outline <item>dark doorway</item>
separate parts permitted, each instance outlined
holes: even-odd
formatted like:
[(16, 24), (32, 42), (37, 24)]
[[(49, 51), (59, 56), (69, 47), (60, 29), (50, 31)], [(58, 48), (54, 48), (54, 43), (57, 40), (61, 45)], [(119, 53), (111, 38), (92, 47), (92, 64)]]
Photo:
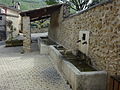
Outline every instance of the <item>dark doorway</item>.
[(0, 41), (7, 39), (6, 38), (6, 32), (4, 31), (0, 31)]

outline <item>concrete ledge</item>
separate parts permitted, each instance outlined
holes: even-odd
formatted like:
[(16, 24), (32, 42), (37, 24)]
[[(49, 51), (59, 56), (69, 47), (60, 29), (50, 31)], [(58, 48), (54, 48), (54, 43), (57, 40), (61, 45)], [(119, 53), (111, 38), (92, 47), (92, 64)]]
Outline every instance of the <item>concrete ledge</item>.
[(104, 71), (99, 71), (83, 72), (79, 71), (73, 64), (67, 61), (63, 58), (62, 57), (61, 53), (56, 49), (52, 46), (49, 46), (48, 52), (49, 56), (50, 54), (51, 60), (55, 66), (56, 68), (63, 76), (69, 83), (71, 86), (73, 90), (106, 90), (107, 80), (107, 73)]
[(76, 87), (77, 89), (75, 90), (81, 90), (79, 89), (84, 90), (106, 90), (107, 82), (107, 73), (104, 71), (98, 71), (94, 72), (82, 72), (78, 74), (80, 75), (77, 75), (76, 80)]
[(38, 41), (38, 45), (40, 53), (41, 54), (48, 54), (48, 46), (42, 42), (41, 38), (39, 38)]
[(107, 73), (104, 71), (94, 71), (86, 72), (82, 72), (76, 68), (73, 64), (65, 60), (65, 58), (63, 58), (61, 53), (55, 48), (53, 47), (55, 46), (50, 45), (52, 46), (45, 45), (44, 42), (43, 44), (39, 38), (38, 43), (38, 45), (40, 49), (40, 54), (48, 54), (51, 60), (55, 67), (68, 82), (71, 86), (73, 90), (106, 90), (107, 82)]
[(48, 53), (51, 58), (52, 63), (54, 64), (57, 70), (60, 70), (58, 71), (62, 73), (62, 66), (61, 68), (62, 64), (63, 61), (61, 57), (62, 57), (62, 56), (59, 51), (52, 46), (49, 46)]

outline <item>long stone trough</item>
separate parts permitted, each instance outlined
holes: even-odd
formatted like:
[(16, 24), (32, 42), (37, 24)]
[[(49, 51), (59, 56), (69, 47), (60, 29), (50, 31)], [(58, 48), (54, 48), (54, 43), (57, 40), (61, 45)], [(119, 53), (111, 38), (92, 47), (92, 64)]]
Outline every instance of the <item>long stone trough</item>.
[(45, 54), (50, 55), (48, 56), (52, 59), (51, 60), (55, 66), (56, 68), (66, 80), (71, 86), (72, 89), (75, 90), (106, 90), (107, 82), (107, 75), (106, 71), (97, 71), (99, 70), (93, 71), (81, 71), (78, 69), (71, 63), (64, 58), (63, 59), (63, 55), (60, 52), (60, 51), (55, 48), (54, 45), (46, 45), (40, 41), (38, 39), (38, 43), (40, 50), (40, 54)]

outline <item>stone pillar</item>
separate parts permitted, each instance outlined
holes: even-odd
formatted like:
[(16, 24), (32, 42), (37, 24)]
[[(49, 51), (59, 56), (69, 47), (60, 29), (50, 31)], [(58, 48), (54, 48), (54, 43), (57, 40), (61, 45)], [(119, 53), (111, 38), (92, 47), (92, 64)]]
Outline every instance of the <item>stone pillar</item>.
[(70, 14), (70, 6), (68, 4), (64, 4), (63, 9), (63, 17), (68, 17)]
[(30, 18), (26, 16), (22, 17), (23, 22), (22, 20), (23, 24), (23, 28), (22, 26), (23, 30), (23, 34), (24, 38), (23, 43), (23, 51), (26, 53), (31, 51), (31, 36), (30, 23)]

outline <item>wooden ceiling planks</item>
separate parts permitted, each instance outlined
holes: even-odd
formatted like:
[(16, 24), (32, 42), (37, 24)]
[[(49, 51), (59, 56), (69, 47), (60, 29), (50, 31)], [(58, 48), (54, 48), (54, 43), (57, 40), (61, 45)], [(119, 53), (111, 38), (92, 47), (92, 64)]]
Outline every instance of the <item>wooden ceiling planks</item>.
[(49, 6), (42, 8), (36, 9), (23, 12), (22, 12), (19, 14), (23, 17), (24, 16), (29, 16), (31, 20), (31, 21), (40, 20), (40, 19), (49, 18), (52, 13), (58, 10), (59, 10), (62, 5), (63, 4), (59, 4), (55, 5)]

